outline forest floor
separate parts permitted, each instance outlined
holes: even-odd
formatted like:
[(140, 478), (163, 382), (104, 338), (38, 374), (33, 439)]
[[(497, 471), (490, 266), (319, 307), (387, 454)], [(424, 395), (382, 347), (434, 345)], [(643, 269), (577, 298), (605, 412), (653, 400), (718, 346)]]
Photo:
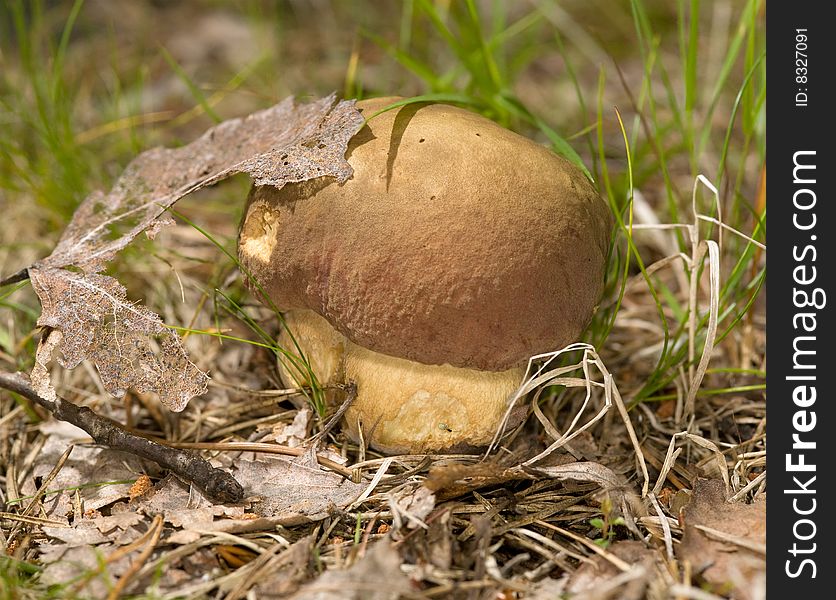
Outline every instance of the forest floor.
[[(685, 3), (534, 2), (352, 1), (128, 3), (10, 2), (0, 17), (0, 278), (50, 255), (80, 202), (95, 190), (108, 191), (130, 161), (152, 146), (181, 147), (221, 120), (241, 117), (295, 95), (304, 103), (335, 91), (346, 98), (457, 93), (475, 109), (555, 149), (565, 140), (575, 150), (617, 216), (604, 298), (579, 351), (558, 354), (539, 372), (551, 375), (525, 389), (528, 419), (486, 454), (386, 456), (352, 442), (336, 427), (317, 437), (344, 396), (338, 389), (322, 415), (310, 401), (311, 393), (280, 382), (275, 358), (280, 319), (249, 293), (235, 260), (236, 237), (251, 180), (243, 174), (179, 200), (174, 223), (150, 239), (140, 236), (106, 265), (128, 294), (178, 330), (190, 359), (210, 376), (208, 390), (175, 414), (153, 393), (109, 394), (94, 360), (83, 360), (73, 370), (50, 364), (51, 381), (60, 396), (116, 421), (135, 433), (191, 449), (234, 475), (244, 488), (244, 501), (219, 504), (151, 461), (92, 442), (89, 435), (20, 396), (0, 389), (0, 598), (406, 598), (759, 599), (765, 596), (766, 403), (765, 398), (765, 94), (763, 2), (720, 0)], [(0, 288), (0, 372), (31, 372), (43, 330), (37, 323), (42, 309), (32, 285), (25, 281)]]

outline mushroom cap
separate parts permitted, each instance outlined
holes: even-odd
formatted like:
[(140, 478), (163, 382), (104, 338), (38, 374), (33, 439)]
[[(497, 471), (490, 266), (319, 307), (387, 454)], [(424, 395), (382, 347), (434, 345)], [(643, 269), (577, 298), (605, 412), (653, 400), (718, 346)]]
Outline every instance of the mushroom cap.
[[(276, 305), (284, 309), (310, 309), (322, 316), (351, 342), (375, 352), (426, 364), (498, 371), (517, 366), (535, 353), (557, 349), (578, 339), (589, 321), (602, 292), (611, 225), (609, 208), (580, 170), (551, 151), (472, 112), (447, 105), (409, 105), (373, 117), (351, 141), (346, 156), (354, 175), (342, 185), (326, 178), (276, 187), (253, 187), (238, 240), (241, 260)], [(398, 99), (382, 98), (357, 103), (366, 117)]]

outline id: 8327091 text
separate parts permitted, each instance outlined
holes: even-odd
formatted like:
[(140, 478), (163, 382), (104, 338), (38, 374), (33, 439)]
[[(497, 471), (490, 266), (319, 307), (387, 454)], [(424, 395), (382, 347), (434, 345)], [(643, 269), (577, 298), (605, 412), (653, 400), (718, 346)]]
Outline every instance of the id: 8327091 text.
[(808, 103), (808, 81), (809, 77), (808, 68), (808, 37), (806, 28), (796, 28), (795, 33), (795, 80), (796, 86), (795, 107), (805, 107)]

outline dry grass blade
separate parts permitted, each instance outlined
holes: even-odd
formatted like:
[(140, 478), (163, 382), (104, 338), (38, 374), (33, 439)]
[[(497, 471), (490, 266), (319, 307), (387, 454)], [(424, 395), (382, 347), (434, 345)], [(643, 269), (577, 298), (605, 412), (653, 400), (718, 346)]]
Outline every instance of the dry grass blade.
[(568, 530), (553, 525), (549, 523), (540, 522), (540, 524), (584, 546), (596, 554), (602, 557), (622, 571), (627, 572), (633, 567), (624, 561), (587, 538), (580, 536)]
[(648, 496), (659, 518), (659, 521), (663, 530), (664, 540), (668, 561), (674, 561), (673, 542), (670, 526), (666, 518), (655, 494), (652, 493)]
[[(643, 230), (685, 229), (688, 233), (691, 249), (691, 257), (678, 254), (669, 256), (657, 262), (658, 266), (653, 271), (673, 263), (675, 258), (682, 258), (690, 273), (688, 303), (689, 308), (688, 321), (688, 347), (689, 367), (687, 395), (682, 413), (678, 413), (677, 422), (681, 424), (688, 421), (694, 414), (694, 402), (708, 367), (718, 327), (720, 294), (720, 260), (722, 245), (722, 231), (728, 231), (765, 251), (766, 246), (723, 222), (721, 218), (715, 218), (701, 214), (697, 208), (697, 193), (701, 183), (713, 194), (715, 208), (719, 217), (721, 213), (719, 195), (715, 186), (702, 174), (696, 177), (693, 185), (691, 206), (693, 215), (693, 224), (656, 224), (632, 225), (633, 230)], [(698, 363), (696, 363), (697, 324), (699, 318), (698, 309), (699, 275), (702, 263), (708, 256), (709, 284), (709, 311), (703, 348)], [(718, 241), (700, 239), (699, 222), (709, 222), (719, 227)]]
[(692, 600), (726, 600), (724, 598), (698, 588), (697, 588), (683, 584), (673, 584), (668, 590), (671, 595), (676, 598), (686, 598)]
[[(580, 387), (584, 389), (585, 395), (580, 407), (576, 412), (565, 432), (557, 437), (547, 448), (535, 456), (523, 462), (521, 466), (531, 466), (553, 453), (584, 432), (588, 430), (603, 418), (614, 404), (624, 424), (635, 452), (643, 480), (643, 495), (647, 493), (649, 482), (649, 476), (641, 447), (623, 401), (612, 376), (592, 345), (584, 343), (574, 343), (561, 350), (530, 357), (524, 381), (509, 401), (503, 421), (485, 455), (489, 454), (502, 436), (505, 426), (516, 403), (527, 394), (536, 389), (548, 385), (562, 385), (568, 388)], [(549, 369), (549, 365), (563, 354), (581, 350), (582, 357), (579, 363), (567, 366)], [(603, 396), (601, 405), (597, 412), (582, 425), (577, 426), (593, 399), (593, 389), (601, 392)], [(565, 377), (566, 373), (582, 370), (584, 378)], [(598, 372), (602, 381), (592, 375), (593, 366)], [(534, 365), (543, 360), (539, 367)]]

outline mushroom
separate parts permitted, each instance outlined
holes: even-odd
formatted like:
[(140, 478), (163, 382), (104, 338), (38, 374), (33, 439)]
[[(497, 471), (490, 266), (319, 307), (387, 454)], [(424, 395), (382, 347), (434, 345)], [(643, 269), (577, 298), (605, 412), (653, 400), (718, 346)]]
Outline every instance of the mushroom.
[[(601, 296), (612, 220), (609, 208), (580, 170), (551, 151), (470, 111), (443, 104), (410, 105), (374, 116), (351, 140), (346, 157), (355, 172), (343, 185), (326, 178), (276, 187), (254, 187), (250, 193), (239, 237), (239, 258), (274, 304), (284, 310), (286, 323), (320, 383), (355, 382), (358, 394), (344, 416), (347, 435), (385, 453), (455, 451), (487, 445), (493, 437), (524, 374), (525, 361), (534, 354), (557, 349), (580, 338)], [(399, 98), (380, 98), (356, 103), (367, 117)], [(304, 383), (285, 367), (280, 367), (286, 382)], [(288, 349), (295, 345), (286, 331), (279, 340)]]

